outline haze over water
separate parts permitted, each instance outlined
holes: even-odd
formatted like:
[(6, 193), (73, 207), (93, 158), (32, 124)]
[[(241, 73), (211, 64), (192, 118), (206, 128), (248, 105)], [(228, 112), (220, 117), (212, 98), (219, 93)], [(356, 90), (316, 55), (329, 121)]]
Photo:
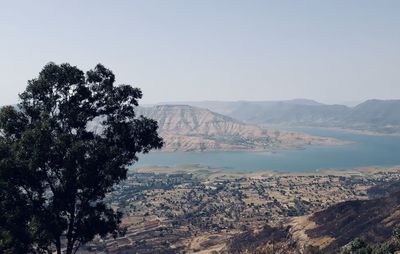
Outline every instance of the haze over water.
[(315, 171), (321, 169), (336, 169), (340, 170), (368, 166), (391, 166), (400, 165), (400, 136), (387, 136), (381, 135), (377, 136), (357, 134), (343, 131), (314, 128), (297, 128), (294, 130), (305, 132), (314, 135), (330, 137), (355, 142), (351, 144), (340, 146), (309, 146), (302, 150), (294, 150), (280, 151), (276, 153), (262, 152), (186, 152), (161, 153), (156, 152), (141, 156), (139, 162), (133, 167), (152, 166), (173, 166), (187, 164), (198, 164), (215, 168), (221, 168), (228, 172), (245, 172), (269, 170), (273, 170), (285, 172)]

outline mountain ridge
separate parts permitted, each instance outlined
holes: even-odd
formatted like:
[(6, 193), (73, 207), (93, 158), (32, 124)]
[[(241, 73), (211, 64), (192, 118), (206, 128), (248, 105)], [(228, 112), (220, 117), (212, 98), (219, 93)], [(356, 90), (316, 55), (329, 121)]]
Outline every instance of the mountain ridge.
[(250, 124), (255, 124), (297, 127), (330, 127), (374, 132), (386, 134), (400, 134), (400, 100), (383, 100), (375, 99), (367, 100), (353, 107), (337, 104), (324, 104), (312, 100), (302, 99), (293, 99), (295, 100), (277, 101), (220, 101), (186, 102), (189, 105), (206, 108), (212, 111), (223, 114)]
[(306, 134), (282, 131), (271, 129), (264, 129), (258, 126), (246, 123), (218, 113), (213, 112), (207, 109), (199, 108), (187, 105), (157, 105), (152, 107), (137, 107), (137, 114), (156, 120), (159, 125), (159, 131), (166, 142), (165, 151), (194, 151), (217, 150), (255, 150), (259, 151), (285, 149), (295, 149), (309, 145), (317, 144), (320, 145), (344, 144), (344, 142), (329, 138), (321, 137), (317, 137)]

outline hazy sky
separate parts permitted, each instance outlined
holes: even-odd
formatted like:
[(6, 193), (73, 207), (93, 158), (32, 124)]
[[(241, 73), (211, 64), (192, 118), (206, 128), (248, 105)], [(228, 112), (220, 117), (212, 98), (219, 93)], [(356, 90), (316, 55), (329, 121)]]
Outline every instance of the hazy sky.
[(373, 0), (300, 1), (210, 0), (111, 1), (90, 0), (78, 1), (33, 1), (0, 1), (0, 104), (16, 103), (18, 92), (24, 91), (27, 80), (37, 76), (43, 65), (50, 61), (58, 63), (67, 62), (87, 70), (100, 62), (115, 72), (118, 83), (128, 83), (142, 88), (144, 95), (143, 104), (164, 101), (213, 100), (275, 100), (295, 98), (308, 98), (326, 102), (358, 101), (370, 98), (400, 98), (400, 1)]

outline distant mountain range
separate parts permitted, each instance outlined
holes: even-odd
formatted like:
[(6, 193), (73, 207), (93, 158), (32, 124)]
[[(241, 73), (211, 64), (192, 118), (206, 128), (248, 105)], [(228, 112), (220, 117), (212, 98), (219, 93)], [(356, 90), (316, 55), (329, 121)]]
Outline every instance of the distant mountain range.
[(239, 101), (231, 102), (213, 101), (191, 102), (182, 102), (185, 104), (205, 108), (247, 123), (268, 125), (289, 126), (332, 127), (384, 133), (400, 133), (400, 100), (368, 100), (354, 107), (350, 107), (343, 105), (329, 105), (320, 103), (312, 100), (300, 99), (280, 101)]
[(331, 138), (317, 137), (305, 134), (268, 129), (264, 129), (252, 124), (247, 124), (227, 116), (210, 111), (211, 110), (185, 105), (160, 105), (151, 107), (140, 107), (136, 110), (139, 115), (143, 115), (157, 121), (159, 126), (159, 130), (166, 143), (164, 151), (194, 151), (217, 150), (265, 150), (288, 149), (299, 148), (306, 145), (319, 144), (342, 144), (343, 142)]

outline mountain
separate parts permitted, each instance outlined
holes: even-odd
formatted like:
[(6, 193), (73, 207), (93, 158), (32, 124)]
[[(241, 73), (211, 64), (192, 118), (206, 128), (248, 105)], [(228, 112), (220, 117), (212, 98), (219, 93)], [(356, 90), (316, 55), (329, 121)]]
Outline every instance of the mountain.
[(211, 110), (185, 105), (159, 105), (151, 107), (138, 107), (137, 113), (157, 121), (159, 125), (159, 130), (166, 143), (164, 151), (193, 151), (216, 150), (265, 150), (288, 149), (299, 148), (305, 145), (320, 144), (341, 144), (342, 142), (331, 138), (317, 137), (305, 134), (268, 129), (264, 129), (254, 125), (244, 123), (238, 120), (210, 111)]
[(176, 134), (193, 135), (199, 134), (208, 136), (213, 135), (221, 136), (226, 135), (241, 135), (248, 136), (261, 134), (263, 131), (258, 127), (250, 125), (247, 125), (237, 120), (231, 118), (211, 111), (207, 109), (203, 109), (185, 105), (162, 105), (154, 107), (139, 108), (138, 113), (157, 121), (161, 132), (167, 132)]
[(246, 120), (241, 117), (238, 117), (234, 114), (240, 113), (240, 110), (244, 108), (252, 114), (257, 113), (253, 110), (260, 109), (266, 109), (275, 105), (281, 105), (282, 103), (290, 105), (310, 105), (308, 106), (317, 105), (324, 105), (320, 103), (313, 100), (303, 99), (292, 99), (294, 100), (278, 101), (187, 101), (178, 103), (176, 102), (169, 102), (159, 103), (162, 105), (171, 105), (181, 104), (188, 105), (201, 108), (206, 108), (214, 112), (230, 116), (237, 119), (242, 120)]
[(376, 121), (380, 122), (384, 124), (396, 124), (396, 125), (400, 124), (400, 100), (369, 100), (365, 102), (358, 105), (352, 109), (350, 116), (355, 122), (366, 122)]
[[(336, 253), (354, 239), (359, 238), (370, 245), (383, 242), (390, 238), (394, 228), (400, 224), (400, 192), (393, 192), (386, 196), (369, 200), (357, 200), (342, 202), (308, 216), (296, 217), (285, 224), (276, 226), (266, 226), (261, 230), (257, 232), (247, 232), (240, 234), (232, 239), (228, 245), (227, 249), (227, 253), (246, 253), (250, 254), (261, 253)], [(353, 253), (362, 253), (360, 252), (350, 252)], [(361, 252), (364, 253), (373, 253), (371, 252)], [(381, 253), (390, 253), (388, 252), (378, 252)]]
[(400, 128), (400, 100), (369, 100), (363, 103), (362, 103), (351, 109), (348, 115), (344, 117), (344, 121), (347, 122), (350, 127), (357, 129), (366, 128), (369, 130), (386, 133), (392, 133), (399, 132)]
[(197, 102), (185, 102), (190, 105), (207, 108), (211, 110), (251, 124), (258, 124), (287, 126), (334, 127), (366, 131), (370, 131), (384, 133), (400, 133), (400, 100), (368, 100), (354, 107), (350, 107), (342, 105), (328, 105), (305, 99), (297, 99), (285, 101), (256, 101), (252, 102), (248, 101), (226, 102), (211, 101)]

